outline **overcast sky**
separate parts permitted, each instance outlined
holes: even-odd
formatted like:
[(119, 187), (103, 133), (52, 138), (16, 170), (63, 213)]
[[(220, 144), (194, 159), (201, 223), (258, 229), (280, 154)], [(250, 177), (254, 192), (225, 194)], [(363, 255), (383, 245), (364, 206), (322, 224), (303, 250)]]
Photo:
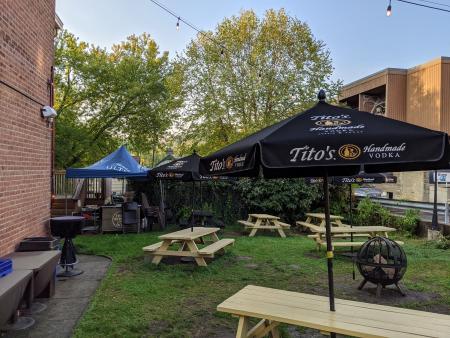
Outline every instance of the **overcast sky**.
[[(226, 0), (158, 0), (163, 4), (187, 20), (204, 30), (212, 30), (225, 17), (238, 14), (241, 10), (252, 9), (262, 16), (266, 10), (284, 8), (289, 14), (305, 22), (310, 26), (315, 37), (324, 41), (331, 53), (335, 70), (333, 78), (343, 80), (347, 83), (387, 67), (408, 68), (441, 56), (450, 56), (450, 13), (441, 12), (409, 5), (392, 0), (393, 13), (391, 17), (386, 16), (387, 0), (254, 0), (248, 1)], [(64, 27), (85, 41), (105, 47), (123, 40), (129, 35), (147, 32), (155, 39), (162, 51), (168, 51), (172, 56), (182, 51), (190, 40), (195, 37), (196, 32), (183, 25), (176, 31), (176, 20), (149, 0), (56, 0), (57, 13), (64, 23)], [(450, 10), (450, 0), (434, 0), (448, 5)]]

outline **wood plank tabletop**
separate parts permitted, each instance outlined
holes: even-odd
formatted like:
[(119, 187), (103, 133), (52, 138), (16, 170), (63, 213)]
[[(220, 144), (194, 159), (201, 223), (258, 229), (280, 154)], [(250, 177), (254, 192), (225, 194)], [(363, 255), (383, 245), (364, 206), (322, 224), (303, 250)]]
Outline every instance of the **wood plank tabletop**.
[(255, 218), (264, 219), (272, 219), (277, 220), (281, 218), (279, 217), (267, 214), (250, 214), (248, 215)]
[[(323, 213), (307, 213), (304, 215), (311, 217), (321, 219), (325, 219), (325, 214)], [(330, 219), (333, 220), (335, 220), (340, 219), (338, 220), (344, 219), (344, 217), (336, 215), (330, 215)]]
[(164, 240), (192, 240), (205, 236), (218, 232), (221, 228), (213, 227), (194, 227), (192, 232), (190, 227), (182, 230), (166, 234), (159, 236), (159, 239)]
[(450, 337), (450, 316), (439, 314), (407, 309), (345, 300), (336, 299), (336, 311), (332, 313), (329, 309), (328, 297), (319, 296), (249, 285), (226, 300), (217, 307), (218, 311), (226, 312), (236, 315), (265, 319), (295, 325), (308, 327), (324, 331), (360, 337), (397, 337), (401, 338), (412, 337)]
[[(367, 233), (382, 232), (392, 232), (397, 230), (394, 228), (382, 226), (355, 226), (353, 227), (331, 227), (331, 233), (364, 233), (369, 232)], [(309, 229), (313, 232), (320, 233), (325, 233), (326, 231), (325, 227), (321, 227), (316, 225), (308, 225)]]

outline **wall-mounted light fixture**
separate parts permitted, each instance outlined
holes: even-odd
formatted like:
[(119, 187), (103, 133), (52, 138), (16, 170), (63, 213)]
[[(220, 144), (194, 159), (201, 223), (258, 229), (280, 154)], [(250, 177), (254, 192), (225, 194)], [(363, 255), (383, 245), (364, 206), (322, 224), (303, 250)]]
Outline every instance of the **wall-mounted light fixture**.
[(41, 108), (41, 115), (47, 122), (48, 127), (51, 123), (53, 123), (54, 119), (57, 115), (57, 113), (55, 109), (49, 106), (45, 106)]

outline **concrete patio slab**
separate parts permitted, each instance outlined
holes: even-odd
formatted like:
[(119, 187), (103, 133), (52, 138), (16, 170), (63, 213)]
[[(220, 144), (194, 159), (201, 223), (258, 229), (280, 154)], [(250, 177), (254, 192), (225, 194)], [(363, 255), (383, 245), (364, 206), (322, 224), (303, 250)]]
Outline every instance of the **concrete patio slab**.
[(22, 331), (8, 332), (1, 337), (4, 338), (65, 338), (71, 336), (76, 325), (86, 309), (95, 291), (104, 277), (111, 262), (108, 258), (96, 256), (78, 255), (79, 263), (76, 268), (84, 271), (84, 274), (69, 278), (57, 278), (55, 296), (50, 299), (39, 299), (38, 301), (47, 305), (47, 309), (40, 313), (31, 316), (36, 320), (35, 324), (30, 328)]

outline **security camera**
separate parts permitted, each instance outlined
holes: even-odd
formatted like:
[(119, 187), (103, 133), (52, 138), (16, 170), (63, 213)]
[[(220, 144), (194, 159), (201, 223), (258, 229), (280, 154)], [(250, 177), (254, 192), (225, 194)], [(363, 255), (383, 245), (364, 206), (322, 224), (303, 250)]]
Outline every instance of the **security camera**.
[(52, 107), (48, 106), (43, 106), (45, 107), (41, 108), (41, 113), (42, 117), (48, 120), (52, 120), (57, 116), (57, 112)]

